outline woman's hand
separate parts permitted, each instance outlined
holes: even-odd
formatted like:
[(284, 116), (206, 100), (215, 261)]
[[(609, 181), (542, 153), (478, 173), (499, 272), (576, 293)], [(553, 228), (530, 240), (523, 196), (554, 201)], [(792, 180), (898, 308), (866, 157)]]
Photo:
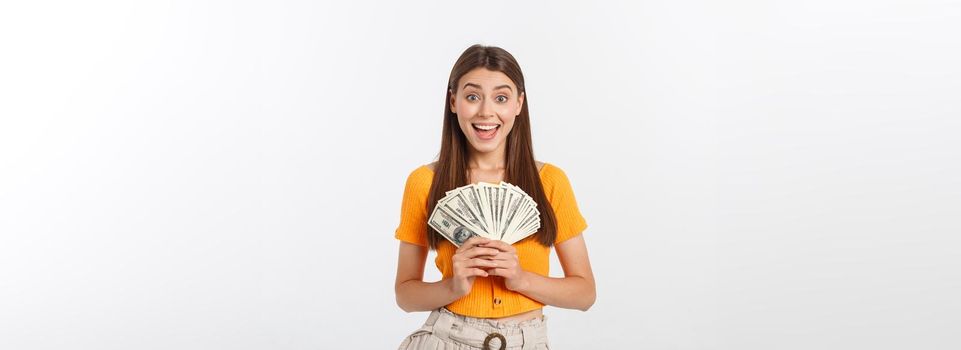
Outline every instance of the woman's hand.
[(476, 276), (486, 277), (489, 275), (486, 269), (497, 266), (496, 262), (488, 259), (498, 253), (498, 250), (494, 248), (479, 246), (488, 243), (492, 240), (482, 237), (476, 236), (469, 239), (460, 246), (452, 257), (452, 261), (453, 275), (451, 279), (451, 289), (454, 294), (460, 297), (469, 294), (472, 288), (473, 282)]
[(528, 287), (529, 283), (526, 272), (521, 267), (515, 247), (499, 240), (491, 240), (479, 246), (497, 249), (497, 253), (487, 259), (495, 263), (495, 267), (487, 270), (488, 274), (494, 276), (494, 275), (504, 277), (506, 287), (510, 290), (515, 291), (520, 291)]

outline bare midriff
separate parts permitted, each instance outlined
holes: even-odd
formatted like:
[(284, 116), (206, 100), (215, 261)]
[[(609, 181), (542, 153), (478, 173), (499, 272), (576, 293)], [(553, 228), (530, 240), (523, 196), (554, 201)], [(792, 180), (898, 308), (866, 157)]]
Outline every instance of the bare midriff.
[(500, 318), (485, 318), (499, 323), (516, 322), (520, 322), (533, 319), (540, 318), (543, 314), (542, 309), (536, 309), (532, 310), (518, 314)]

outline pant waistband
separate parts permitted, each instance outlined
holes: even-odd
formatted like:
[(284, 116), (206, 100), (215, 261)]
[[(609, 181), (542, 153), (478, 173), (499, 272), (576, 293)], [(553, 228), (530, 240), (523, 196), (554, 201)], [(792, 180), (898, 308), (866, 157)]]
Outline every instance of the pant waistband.
[[(499, 323), (483, 319), (455, 314), (443, 307), (431, 312), (424, 326), (430, 326), (434, 335), (441, 339), (462, 343), (467, 345), (484, 349), (486, 340), (490, 349), (497, 349), (520, 346), (524, 349), (533, 349), (534, 345), (546, 341), (546, 314), (542, 318), (519, 322)], [(502, 347), (501, 340), (506, 340)]]

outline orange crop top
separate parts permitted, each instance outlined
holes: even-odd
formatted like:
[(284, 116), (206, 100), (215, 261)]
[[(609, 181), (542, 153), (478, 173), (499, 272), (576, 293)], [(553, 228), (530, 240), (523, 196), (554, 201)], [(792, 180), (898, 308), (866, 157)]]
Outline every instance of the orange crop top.
[[(463, 315), (481, 318), (496, 318), (509, 316), (544, 307), (543, 304), (520, 293), (507, 289), (502, 278), (495, 276), (489, 277), (476, 277), (470, 293), (446, 306), (452, 312)], [(427, 165), (422, 165), (411, 172), (407, 179), (401, 207), (401, 215), (399, 227), (395, 230), (395, 238), (410, 243), (428, 247), (426, 236), (428, 215), (426, 204), (434, 173)], [(581, 233), (588, 225), (578, 209), (572, 188), (566, 175), (561, 169), (545, 162), (539, 173), (546, 196), (555, 214), (557, 223), (557, 232), (556, 245)], [(518, 254), (520, 265), (524, 270), (547, 276), (549, 272), (549, 259), (551, 248), (543, 246), (530, 236), (514, 244)], [(444, 279), (452, 277), (452, 257), (458, 247), (443, 239), (438, 245), (435, 263)]]

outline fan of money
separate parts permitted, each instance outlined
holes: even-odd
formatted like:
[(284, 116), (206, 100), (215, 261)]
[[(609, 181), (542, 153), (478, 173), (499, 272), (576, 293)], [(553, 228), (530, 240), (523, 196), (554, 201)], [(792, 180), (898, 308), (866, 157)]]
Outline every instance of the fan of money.
[(540, 227), (540, 214), (535, 201), (519, 187), (503, 181), (498, 184), (481, 182), (462, 186), (446, 192), (445, 197), (439, 200), (428, 220), (428, 224), (459, 248), (470, 237), (479, 236), (512, 244), (536, 232)]

